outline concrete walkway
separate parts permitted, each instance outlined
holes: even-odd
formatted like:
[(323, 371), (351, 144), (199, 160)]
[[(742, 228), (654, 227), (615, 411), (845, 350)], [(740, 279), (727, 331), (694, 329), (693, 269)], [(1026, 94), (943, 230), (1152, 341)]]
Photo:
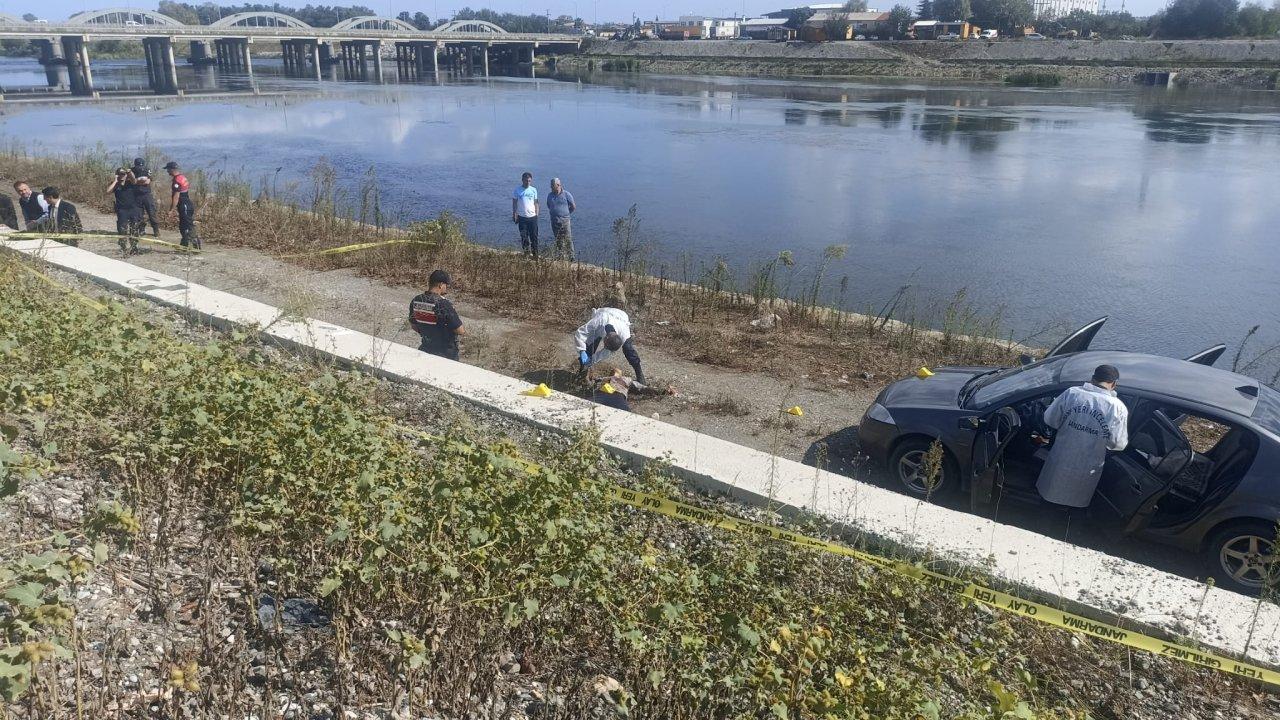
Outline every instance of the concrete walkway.
[(785, 513), (806, 510), (918, 556), (987, 567), (993, 575), (1034, 594), (1060, 599), (1070, 608), (1102, 620), (1137, 623), (1201, 642), (1217, 650), (1243, 655), (1261, 664), (1280, 665), (1280, 607), (1168, 574), (1092, 550), (1077, 547), (1024, 530), (911, 499), (871, 485), (650, 418), (597, 406), (578, 398), (557, 393), (545, 399), (521, 395), (529, 384), (488, 370), (420, 353), (411, 348), (330, 323), (290, 318), (278, 308), (51, 241), (23, 240), (0, 243), (3, 247), (45, 261), (103, 285), (175, 307), (216, 326), (258, 327), (263, 335), (285, 345), (320, 352), (388, 378), (429, 385), (508, 416), (547, 430), (560, 431), (595, 424), (606, 449), (635, 463), (662, 459), (691, 486)]

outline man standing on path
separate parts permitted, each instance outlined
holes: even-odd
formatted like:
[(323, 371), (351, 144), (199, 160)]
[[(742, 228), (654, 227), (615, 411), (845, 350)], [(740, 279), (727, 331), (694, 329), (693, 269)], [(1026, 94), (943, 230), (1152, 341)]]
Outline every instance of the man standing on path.
[(447, 272), (437, 269), (430, 274), (428, 291), (419, 295), (411, 301), (409, 317), (410, 326), (421, 336), (419, 350), (455, 361), (459, 360), (458, 336), (465, 334), (461, 319), (449, 300), (445, 298), (452, 280)]
[(189, 196), (190, 182), (180, 173), (178, 163), (171, 161), (164, 166), (171, 178), (171, 198), (169, 214), (177, 213), (181, 238), (181, 246), (196, 249), (201, 249), (201, 242), (196, 233), (194, 217), (196, 208)]
[(1128, 409), (1114, 392), (1120, 374), (1113, 365), (1097, 366), (1090, 381), (1081, 386), (1069, 388), (1055, 399), (1043, 414), (1045, 423), (1056, 430), (1048, 458), (1037, 479), (1037, 490), (1046, 501), (1071, 508), (1088, 508), (1102, 474), (1108, 450), (1121, 451), (1127, 446)]
[(14, 183), (14, 187), (19, 196), (19, 204), (22, 216), (20, 229), (29, 229), (46, 214), (48, 207), (46, 202), (42, 196), (33, 192), (28, 182), (19, 181)]
[[(60, 190), (55, 186), (50, 186), (43, 189), (41, 194), (48, 205), (48, 209), (44, 217), (35, 223), (36, 228), (55, 234), (78, 234), (84, 231), (76, 208), (72, 203), (60, 200)], [(59, 240), (73, 246), (78, 245), (78, 241), (74, 239)]]
[(153, 230), (154, 237), (159, 238), (160, 234), (158, 213), (151, 185), (152, 180), (149, 171), (146, 167), (144, 158), (139, 157), (134, 159), (132, 167), (130, 171), (133, 177), (133, 186), (138, 206), (145, 212), (146, 220)]
[(527, 254), (531, 253), (533, 258), (537, 259), (539, 247), (538, 222), (539, 208), (538, 193), (532, 182), (533, 178), (532, 173), (524, 172), (521, 179), (521, 186), (514, 191), (512, 199), (512, 217), (519, 229), (523, 251)]
[(581, 373), (594, 363), (605, 359), (620, 349), (633, 369), (638, 383), (647, 384), (638, 353), (634, 347), (629, 318), (626, 312), (620, 309), (606, 307), (595, 309), (587, 323), (576, 330), (574, 339)]
[(129, 168), (122, 167), (117, 169), (115, 176), (106, 191), (114, 196), (114, 207), (116, 215), (116, 233), (122, 237), (117, 241), (120, 248), (126, 254), (137, 253), (138, 237), (145, 227), (142, 208), (139, 203), (133, 177)]
[(547, 198), (547, 205), (555, 243), (555, 249), (554, 258), (571, 261), (575, 260), (571, 229), (571, 214), (577, 210), (572, 194), (564, 189), (559, 178), (553, 178), (551, 182), (551, 191)]

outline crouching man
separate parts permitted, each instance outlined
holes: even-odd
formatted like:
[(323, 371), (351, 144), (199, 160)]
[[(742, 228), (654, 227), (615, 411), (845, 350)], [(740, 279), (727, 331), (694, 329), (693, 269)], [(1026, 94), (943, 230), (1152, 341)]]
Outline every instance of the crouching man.
[(626, 312), (621, 309), (606, 307), (593, 310), (591, 318), (575, 332), (575, 347), (577, 351), (580, 371), (584, 373), (593, 363), (606, 359), (614, 352), (621, 350), (634, 371), (636, 380), (642, 384), (646, 382), (639, 355), (634, 346), (629, 318)]

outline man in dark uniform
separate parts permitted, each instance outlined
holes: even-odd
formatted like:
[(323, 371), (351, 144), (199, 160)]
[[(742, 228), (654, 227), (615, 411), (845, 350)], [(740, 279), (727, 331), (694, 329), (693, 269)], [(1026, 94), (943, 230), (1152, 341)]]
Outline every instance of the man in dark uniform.
[(117, 234), (122, 237), (117, 241), (120, 249), (127, 254), (136, 253), (138, 246), (138, 237), (145, 228), (143, 209), (138, 202), (134, 178), (129, 168), (120, 167), (106, 191), (113, 194), (116, 217)]
[(458, 336), (465, 334), (461, 319), (452, 305), (445, 297), (452, 279), (445, 270), (435, 270), (430, 274), (428, 291), (417, 296), (411, 301), (409, 317), (410, 325), (421, 337), (419, 350), (457, 361), (459, 357)]
[(164, 166), (171, 178), (171, 198), (169, 214), (177, 213), (182, 246), (197, 249), (201, 249), (201, 242), (196, 233), (194, 217), (196, 208), (189, 196), (189, 183), (183, 174), (179, 172), (179, 165), (175, 162), (171, 161)]
[(160, 237), (159, 222), (159, 217), (151, 185), (152, 180), (149, 171), (146, 167), (144, 158), (134, 158), (133, 164), (130, 170), (133, 178), (133, 186), (139, 208), (145, 212), (146, 220), (150, 225), (156, 238)]

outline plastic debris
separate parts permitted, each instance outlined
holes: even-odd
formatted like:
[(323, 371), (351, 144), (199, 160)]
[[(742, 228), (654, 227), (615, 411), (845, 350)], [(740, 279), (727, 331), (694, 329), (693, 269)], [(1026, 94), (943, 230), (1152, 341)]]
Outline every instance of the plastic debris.
[(804, 413), (800, 406), (794, 406), (782, 411), (793, 416), (802, 417)]
[(535, 397), (546, 398), (551, 396), (552, 390), (544, 383), (539, 383), (537, 386), (522, 392), (521, 395)]

